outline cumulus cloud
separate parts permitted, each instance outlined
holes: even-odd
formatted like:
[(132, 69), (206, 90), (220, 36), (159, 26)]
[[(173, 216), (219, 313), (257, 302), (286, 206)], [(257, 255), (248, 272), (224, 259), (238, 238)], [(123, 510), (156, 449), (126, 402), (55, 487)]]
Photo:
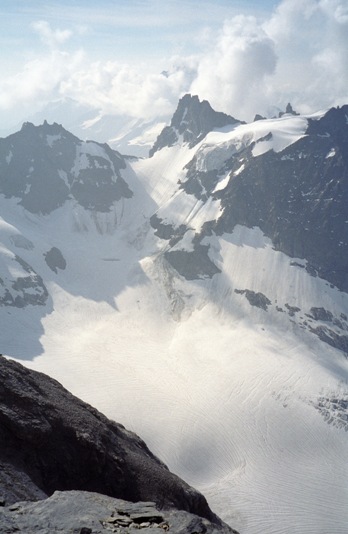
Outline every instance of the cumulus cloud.
[(167, 76), (149, 72), (147, 67), (132, 68), (115, 63), (95, 64), (85, 71), (79, 71), (69, 81), (62, 83), (62, 91), (78, 99), (83, 97), (86, 103), (91, 100), (91, 94), (105, 112), (126, 113), (134, 116), (149, 117), (173, 112), (179, 97), (187, 91), (209, 100), (214, 107), (246, 120), (251, 120), (256, 113), (270, 114), (274, 106), (283, 109), (289, 100), (300, 111), (309, 112), (346, 102), (348, 98), (348, 5), (346, 0), (283, 0), (268, 19), (261, 22), (252, 16), (236, 16), (225, 22), (219, 33), (205, 32), (202, 42), (202, 53), (190, 58), (175, 58), (169, 67)]
[(267, 92), (266, 83), (267, 78), (274, 73), (277, 61), (274, 43), (259, 24), (255, 17), (238, 16), (226, 22), (212, 49), (199, 62), (196, 78), (191, 86), (191, 91), (209, 100), (212, 105), (218, 108), (233, 109), (238, 116), (245, 115), (251, 101)]
[(62, 51), (56, 50), (40, 58), (27, 62), (22, 71), (0, 83), (0, 107), (4, 109), (9, 109), (21, 106), (31, 105), (37, 101), (42, 99), (44, 100), (53, 96), (57, 96), (62, 80), (71, 78), (76, 69), (83, 62), (83, 52), (78, 52), (71, 54)]
[(276, 102), (285, 101), (287, 95), (292, 99), (294, 104), (302, 111), (312, 111), (348, 101), (348, 60), (347, 56), (348, 44), (348, 5), (346, 0), (283, 0), (270, 19), (263, 27), (275, 44), (275, 49), (279, 58), (275, 75), (272, 80), (272, 93)]
[(191, 87), (192, 91), (207, 99), (216, 107), (250, 121), (255, 113), (270, 114), (275, 107), (283, 109), (289, 100), (301, 111), (309, 112), (343, 103), (348, 101), (348, 7), (346, 0), (283, 0), (275, 10), (270, 18), (262, 23), (251, 17), (236, 17), (225, 23), (223, 29), (199, 64), (197, 76)]
[(152, 73), (144, 66), (132, 67), (128, 65), (110, 61), (105, 63), (97, 62), (78, 70), (60, 84), (60, 94), (74, 98), (84, 103), (100, 109), (103, 113), (120, 114), (126, 114), (134, 117), (151, 118), (170, 114), (176, 106), (179, 96), (188, 90), (192, 79), (195, 74), (195, 70), (189, 59), (185, 61), (174, 58), (168, 71), (160, 73)]
[(229, 113), (240, 119), (252, 120), (256, 113), (270, 114), (270, 107), (284, 109), (289, 100), (298, 111), (309, 112), (348, 102), (348, 0), (282, 0), (266, 21), (252, 16), (239, 15), (225, 21), (218, 32), (207, 27), (194, 37), (201, 38), (201, 51), (189, 57), (178, 56), (167, 60), (166, 73), (148, 63), (131, 66), (117, 61), (90, 61), (87, 53), (70, 49), (72, 31), (53, 28), (45, 21), (36, 22), (33, 27), (46, 47), (37, 59), (29, 61), (17, 75), (0, 81), (0, 109), (20, 109), (21, 104), (37, 106), (59, 96), (67, 96), (98, 109), (105, 113), (124, 114), (142, 118), (170, 115), (175, 109), (178, 99), (188, 91), (210, 101), (215, 109)]

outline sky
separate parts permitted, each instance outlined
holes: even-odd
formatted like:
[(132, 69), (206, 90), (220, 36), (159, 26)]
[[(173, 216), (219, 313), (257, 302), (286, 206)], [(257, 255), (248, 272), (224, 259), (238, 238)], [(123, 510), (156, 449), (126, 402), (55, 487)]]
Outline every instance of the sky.
[(71, 98), (102, 113), (150, 119), (172, 114), (180, 97), (187, 92), (208, 100), (215, 109), (248, 121), (257, 113), (269, 115), (275, 107), (283, 109), (289, 101), (297, 111), (308, 113), (348, 103), (348, 0), (97, 0), (0, 0), (0, 130), (9, 127), (44, 107), (49, 102), (64, 98)]

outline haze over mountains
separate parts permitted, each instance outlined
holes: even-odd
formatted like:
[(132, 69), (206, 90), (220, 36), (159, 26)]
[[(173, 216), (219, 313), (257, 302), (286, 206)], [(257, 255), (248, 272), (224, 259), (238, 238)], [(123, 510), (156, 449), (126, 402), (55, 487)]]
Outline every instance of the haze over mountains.
[(242, 533), (345, 533), (347, 521), (347, 455), (348, 251), (348, 105), (309, 116), (297, 115), (291, 108), (279, 117), (246, 124), (236, 118), (214, 111), (208, 103), (188, 94), (181, 99), (173, 117), (154, 142), (148, 158), (126, 158), (102, 142), (82, 141), (57, 123), (24, 124), (20, 131), (0, 140), (1, 269), (0, 276), (1, 352), (57, 379), (73, 393), (138, 433), (152, 450), (174, 471), (205, 494), (214, 511)]
[[(79, 102), (69, 97), (65, 97), (49, 103), (40, 111), (28, 116), (25, 121), (38, 126), (45, 122), (52, 123), (56, 122), (63, 125), (67, 130), (83, 140), (91, 140), (103, 143), (107, 142), (110, 147), (124, 154), (128, 154), (139, 157), (147, 157), (157, 137), (165, 125), (171, 118), (167, 115), (151, 119), (147, 118), (136, 118), (126, 114), (106, 114), (95, 108)], [(6, 129), (0, 128), (0, 136), (5, 137), (20, 130), (22, 123)]]

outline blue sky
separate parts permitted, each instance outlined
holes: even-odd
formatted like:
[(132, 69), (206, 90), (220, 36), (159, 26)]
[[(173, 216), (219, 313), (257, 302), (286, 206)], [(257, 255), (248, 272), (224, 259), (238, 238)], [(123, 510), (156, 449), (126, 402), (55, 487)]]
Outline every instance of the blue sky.
[(148, 57), (154, 60), (180, 52), (191, 53), (199, 48), (199, 40), (202, 32), (218, 30), (226, 19), (238, 14), (255, 14), (261, 17), (269, 14), (278, 2), (267, 0), (214, 0), (101, 0), (97, 2), (88, 0), (58, 1), (2, 0), (0, 9), (1, 17), (1, 31), (0, 38), (1, 50), (8, 50), (16, 62), (21, 58), (40, 52), (40, 41), (32, 26), (35, 22), (43, 20), (47, 22), (54, 28), (66, 29), (72, 32), (70, 47), (81, 45), (96, 59), (100, 57), (134, 61)]
[(248, 120), (256, 112), (266, 112), (271, 105), (282, 107), (290, 100), (303, 111), (312, 111), (348, 101), (348, 0), (128, 0), (70, 1), (2, 0), (0, 6), (0, 120), (3, 126), (24, 118), (51, 100), (64, 97), (74, 98), (85, 105), (93, 106), (105, 113), (128, 114), (138, 117), (171, 113), (180, 95), (186, 92), (194, 92), (211, 101), (214, 107)]

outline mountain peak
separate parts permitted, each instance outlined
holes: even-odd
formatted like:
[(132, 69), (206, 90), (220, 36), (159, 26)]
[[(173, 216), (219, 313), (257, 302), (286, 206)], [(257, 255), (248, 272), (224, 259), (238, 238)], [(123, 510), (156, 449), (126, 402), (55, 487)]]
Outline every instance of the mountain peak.
[(28, 121), (23, 123), (20, 131), (13, 134), (9, 137), (15, 138), (22, 137), (29, 138), (33, 141), (35, 139), (41, 139), (45, 136), (61, 136), (64, 138), (68, 138), (75, 141), (75, 142), (80, 143), (79, 139), (68, 131), (60, 124), (56, 122), (49, 123), (45, 119), (42, 124), (36, 125)]
[(150, 151), (150, 157), (157, 151), (165, 147), (170, 147), (177, 143), (181, 135), (184, 143), (188, 143), (191, 148), (201, 141), (209, 132), (216, 128), (220, 128), (229, 125), (241, 124), (235, 118), (224, 113), (215, 111), (206, 100), (200, 101), (198, 95), (185, 94), (179, 101), (177, 108), (172, 118), (170, 125), (164, 128)]
[(286, 107), (285, 112), (281, 111), (278, 116), (280, 119), (283, 115), (287, 114), (296, 116), (299, 115), (293, 108), (290, 102), (289, 102)]
[(124, 198), (130, 198), (132, 193), (121, 175), (121, 169), (126, 169), (126, 163), (122, 156), (105, 145), (87, 141), (81, 141), (58, 123), (50, 124), (46, 121), (37, 127), (30, 122), (25, 122), (19, 132), (0, 140), (0, 194), (19, 199), (22, 206), (32, 213), (49, 213), (63, 204), (71, 197), (85, 208), (105, 212), (110, 211), (112, 203)]

